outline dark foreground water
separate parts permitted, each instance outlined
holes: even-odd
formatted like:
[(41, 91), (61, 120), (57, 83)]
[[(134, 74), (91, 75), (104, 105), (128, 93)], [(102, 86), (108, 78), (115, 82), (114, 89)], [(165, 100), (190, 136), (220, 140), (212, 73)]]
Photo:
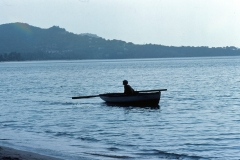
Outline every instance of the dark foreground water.
[[(240, 159), (240, 57), (216, 57), (212, 58), (151, 59), (133, 60), (98, 60), (64, 61), (16, 62), (0, 63), (0, 144), (16, 148), (59, 157), (66, 159), (164, 159)], [(108, 106), (99, 98), (72, 100), (71, 96), (86, 95), (92, 95), (110, 92), (123, 92), (122, 80), (126, 78), (135, 90), (141, 90), (167, 88), (169, 90), (162, 93), (159, 109), (112, 106)]]

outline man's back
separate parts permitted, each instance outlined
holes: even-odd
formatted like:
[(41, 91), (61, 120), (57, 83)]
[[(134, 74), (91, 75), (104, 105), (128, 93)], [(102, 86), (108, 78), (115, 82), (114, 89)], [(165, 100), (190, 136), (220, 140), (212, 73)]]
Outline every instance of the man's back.
[(129, 85), (124, 85), (124, 93), (127, 94), (133, 94), (134, 93), (134, 89), (131, 89), (133, 88)]

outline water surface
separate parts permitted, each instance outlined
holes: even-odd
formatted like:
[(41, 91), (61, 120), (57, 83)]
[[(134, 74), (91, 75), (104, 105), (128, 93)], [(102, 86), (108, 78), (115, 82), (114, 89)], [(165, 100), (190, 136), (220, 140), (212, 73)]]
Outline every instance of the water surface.
[[(16, 148), (69, 159), (174, 159), (240, 159), (240, 87), (240, 57), (209, 57), (211, 58), (147, 59), (115, 60), (50, 61), (14, 62), (0, 63), (0, 144)], [(159, 109), (112, 106), (107, 105), (99, 98), (72, 100), (71, 96), (92, 95), (111, 92), (123, 92), (122, 80), (126, 78), (135, 90), (142, 90), (168, 88), (168, 91), (162, 93)]]

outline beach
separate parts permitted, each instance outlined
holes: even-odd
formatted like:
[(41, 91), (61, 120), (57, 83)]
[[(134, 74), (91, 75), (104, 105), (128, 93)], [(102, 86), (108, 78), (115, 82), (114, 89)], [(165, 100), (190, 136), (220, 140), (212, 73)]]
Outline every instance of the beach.
[(62, 159), (52, 157), (39, 154), (25, 151), (23, 151), (11, 148), (2, 146), (0, 146), (0, 159), (3, 160), (60, 160)]

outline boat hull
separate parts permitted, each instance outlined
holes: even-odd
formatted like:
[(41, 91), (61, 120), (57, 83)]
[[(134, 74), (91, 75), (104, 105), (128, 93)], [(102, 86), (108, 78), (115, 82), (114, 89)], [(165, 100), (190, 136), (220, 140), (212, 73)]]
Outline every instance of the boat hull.
[(101, 94), (99, 95), (101, 99), (105, 101), (106, 103), (111, 104), (131, 105), (137, 105), (141, 106), (148, 105), (158, 105), (161, 96), (161, 92), (146, 92), (144, 93), (137, 93), (132, 95), (128, 95), (121, 93), (113, 93)]

